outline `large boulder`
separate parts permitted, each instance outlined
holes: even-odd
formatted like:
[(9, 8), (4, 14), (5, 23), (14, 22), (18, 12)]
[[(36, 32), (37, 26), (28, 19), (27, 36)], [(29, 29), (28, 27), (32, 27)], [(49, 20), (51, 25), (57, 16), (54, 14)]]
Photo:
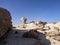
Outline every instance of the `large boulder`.
[(23, 36), (23, 37), (27, 38), (31, 38), (38, 39), (38, 35), (39, 36), (37, 31), (35, 30), (31, 30), (29, 31), (24, 33)]
[(2, 37), (10, 28), (11, 30), (12, 25), (11, 18), (12, 20), (10, 12), (7, 10), (3, 8), (0, 8), (0, 37)]

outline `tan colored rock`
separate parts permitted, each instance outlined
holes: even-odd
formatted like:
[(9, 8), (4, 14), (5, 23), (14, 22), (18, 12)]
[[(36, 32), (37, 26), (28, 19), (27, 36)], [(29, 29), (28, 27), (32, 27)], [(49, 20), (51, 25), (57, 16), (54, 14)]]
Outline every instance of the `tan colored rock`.
[(44, 25), (48, 22), (37, 21), (39, 22), (36, 22), (36, 25), (39, 27), (36, 29), (42, 30), (44, 30), (42, 29), (46, 26)]
[(23, 24), (26, 24), (27, 19), (24, 17), (22, 17), (21, 20)]
[(55, 27), (55, 30), (54, 31), (46, 32), (47, 37), (48, 36), (52, 36), (59, 35), (60, 34), (60, 30), (59, 29)]
[(60, 36), (54, 36), (53, 39), (56, 40), (60, 41)]
[(3, 8), (0, 8), (0, 37), (4, 35), (10, 28), (11, 30), (12, 24), (11, 19), (12, 19), (10, 14), (9, 11)]

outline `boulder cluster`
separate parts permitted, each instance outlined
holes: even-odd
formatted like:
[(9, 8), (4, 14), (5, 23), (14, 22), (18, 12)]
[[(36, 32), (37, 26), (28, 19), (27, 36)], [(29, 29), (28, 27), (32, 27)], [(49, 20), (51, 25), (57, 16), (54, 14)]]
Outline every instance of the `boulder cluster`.
[(16, 26), (17, 29), (27, 29), (30, 30), (32, 29), (36, 30), (34, 29), (39, 30), (44, 30), (45, 24), (46, 26), (47, 22), (39, 21), (31, 21), (30, 23), (26, 23), (27, 19), (28, 18), (22, 17), (21, 20), (23, 24), (21, 25)]
[[(46, 36), (48, 36), (54, 39), (55, 40), (56, 40), (60, 41), (60, 31), (59, 27), (55, 26), (56, 24), (57, 26), (57, 22), (55, 25), (55, 22), (52, 26), (52, 24), (48, 27), (51, 29), (49, 29), (45, 32)], [(59, 25), (58, 24), (58, 26), (59, 26)]]
[(0, 8), (0, 37), (2, 37), (6, 32), (10, 30), (12, 26), (12, 23), (11, 18), (12, 20), (11, 16), (11, 15), (9, 11), (3, 8)]

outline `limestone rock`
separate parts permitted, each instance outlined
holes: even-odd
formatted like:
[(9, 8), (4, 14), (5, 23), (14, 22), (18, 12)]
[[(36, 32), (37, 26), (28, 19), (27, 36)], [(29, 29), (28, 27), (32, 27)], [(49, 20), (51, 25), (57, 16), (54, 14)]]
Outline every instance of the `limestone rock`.
[(57, 30), (53, 31), (47, 32), (46, 33), (47, 36), (51, 36), (52, 37), (60, 34), (60, 32)]
[(60, 41), (60, 36), (54, 36), (53, 39), (56, 40)]
[(27, 19), (24, 17), (22, 17), (21, 20), (23, 24), (26, 24)]
[(35, 23), (37, 24), (36, 25), (39, 27), (36, 29), (40, 30), (44, 30), (42, 29), (46, 26), (44, 25), (48, 23), (46, 22), (39, 21)]

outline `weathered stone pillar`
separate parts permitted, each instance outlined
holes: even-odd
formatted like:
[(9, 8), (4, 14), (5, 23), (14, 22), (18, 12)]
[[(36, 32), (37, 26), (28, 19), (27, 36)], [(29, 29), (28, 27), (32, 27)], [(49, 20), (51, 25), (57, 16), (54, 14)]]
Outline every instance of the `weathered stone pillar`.
[(27, 19), (24, 17), (22, 17), (21, 20), (23, 24), (26, 24)]

